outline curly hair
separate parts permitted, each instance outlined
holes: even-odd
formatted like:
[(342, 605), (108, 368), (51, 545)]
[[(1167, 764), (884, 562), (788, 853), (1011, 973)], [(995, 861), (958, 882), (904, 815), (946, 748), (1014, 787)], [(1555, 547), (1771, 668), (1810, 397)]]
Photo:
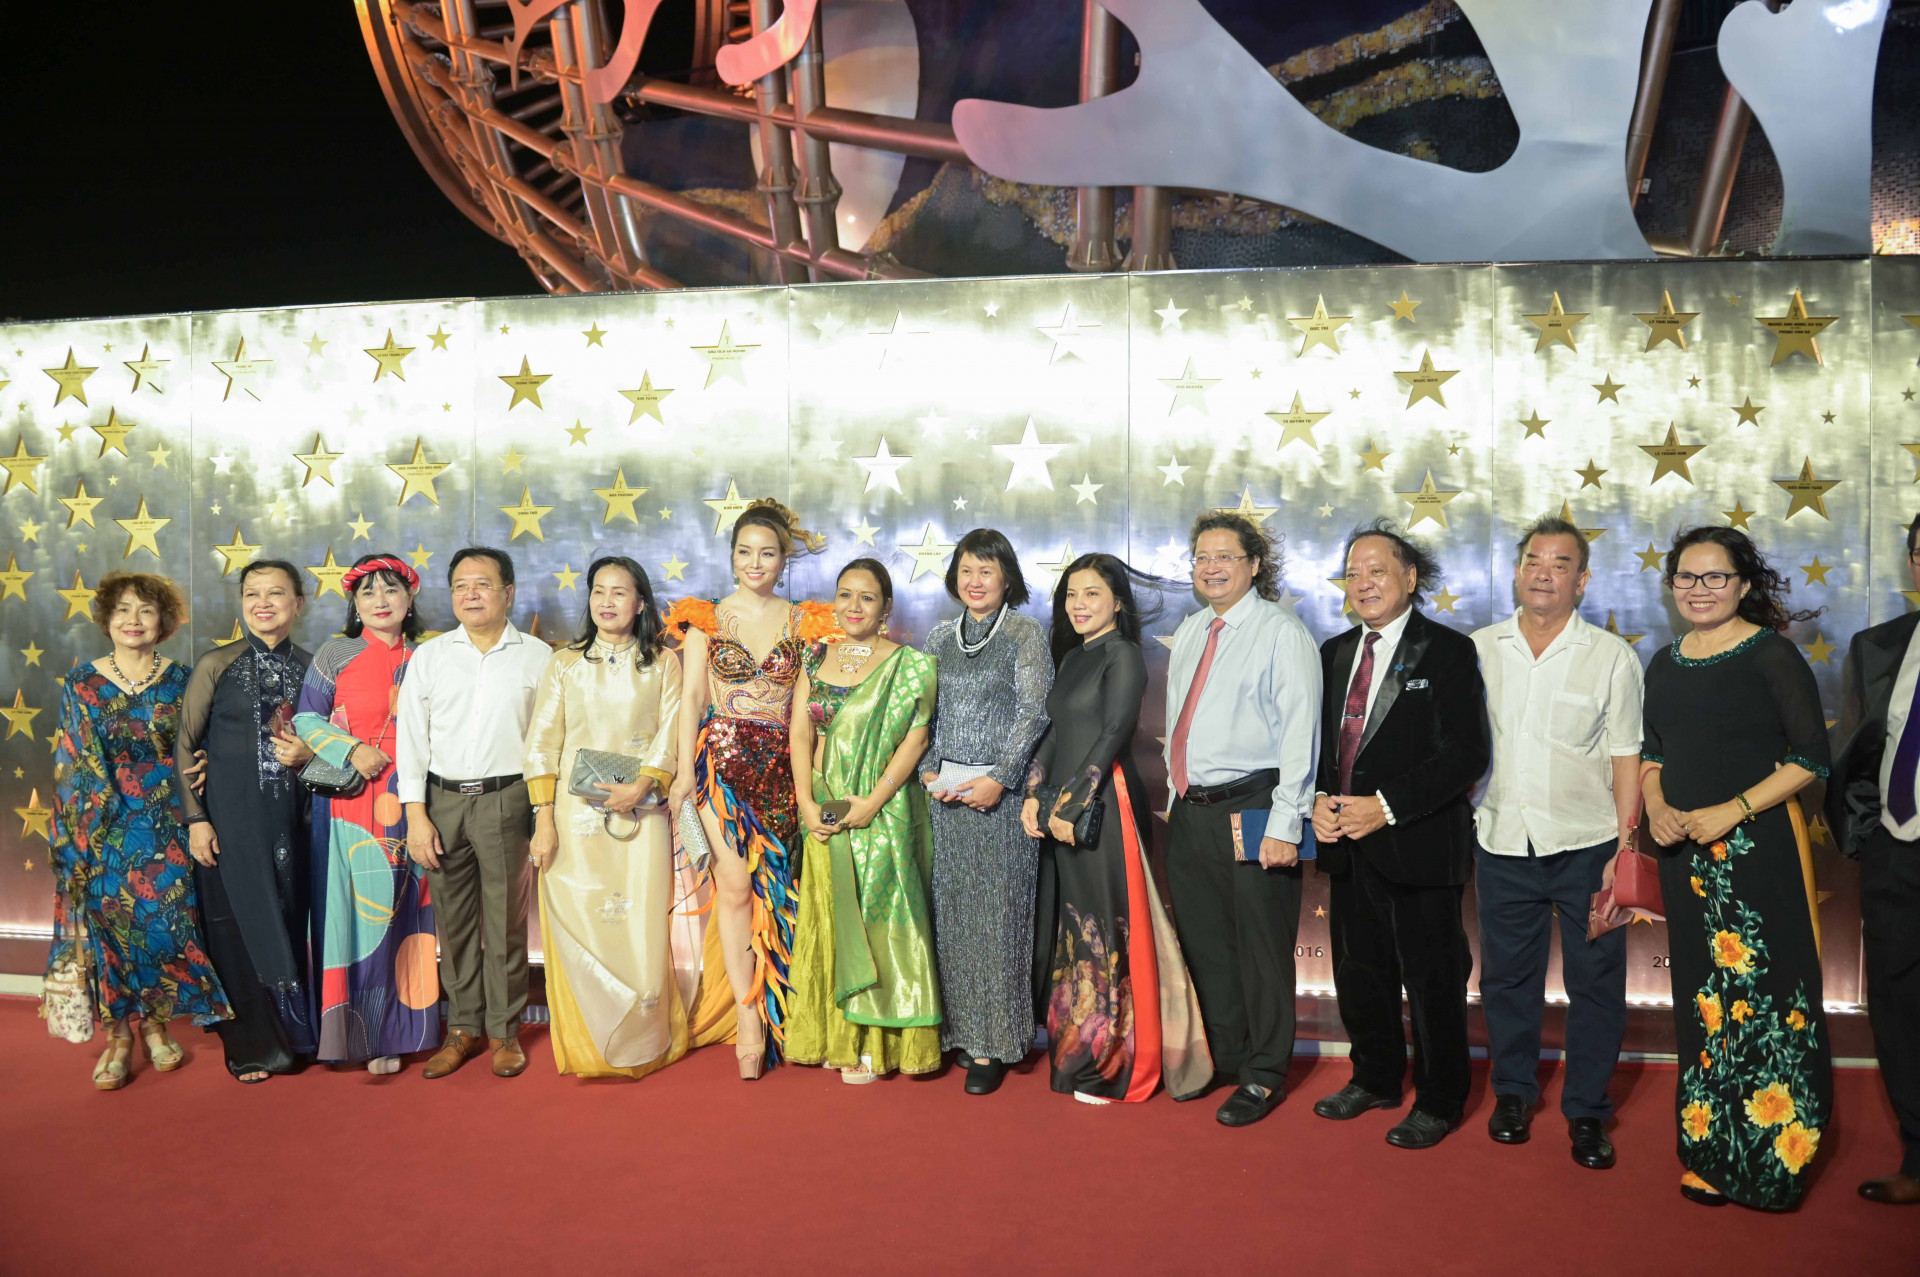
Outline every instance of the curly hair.
[(773, 532), (784, 556), (790, 558), (820, 551), (826, 544), (825, 538), (802, 527), (796, 514), (783, 503), (772, 497), (764, 497), (753, 501), (743, 510), (734, 523), (730, 538), (730, 551), (736, 543), (741, 530), (749, 526), (761, 526)]
[(1253, 588), (1261, 599), (1277, 602), (1281, 596), (1279, 581), (1284, 570), (1283, 535), (1271, 533), (1258, 523), (1238, 513), (1217, 509), (1203, 512), (1195, 518), (1189, 532), (1189, 554), (1195, 553), (1199, 539), (1206, 531), (1231, 531), (1238, 540), (1243, 554), (1258, 559), (1259, 566), (1254, 575)]
[(114, 572), (102, 578), (96, 587), (93, 603), (93, 619), (103, 635), (111, 640), (111, 619), (123, 596), (130, 592), (142, 602), (153, 605), (158, 613), (160, 630), (158, 642), (165, 642), (187, 621), (189, 614), (187, 600), (177, 585), (166, 577), (148, 573)]
[(1379, 537), (1392, 544), (1397, 558), (1403, 567), (1414, 569), (1416, 575), (1412, 596), (1415, 605), (1423, 602), (1429, 593), (1443, 583), (1446, 575), (1442, 566), (1426, 542), (1405, 533), (1392, 519), (1381, 517), (1357, 527), (1349, 535), (1342, 558), (1343, 573), (1356, 543), (1366, 537)]
[(1790, 611), (1785, 600), (1791, 589), (1789, 580), (1773, 568), (1751, 539), (1739, 529), (1714, 525), (1702, 525), (1680, 531), (1675, 537), (1664, 564), (1663, 579), (1670, 590), (1682, 555), (1687, 548), (1703, 544), (1717, 545), (1724, 550), (1736, 575), (1750, 587), (1738, 604), (1737, 614), (1742, 618), (1765, 629), (1783, 632), (1792, 624), (1814, 619), (1824, 612), (1824, 608), (1799, 611)]

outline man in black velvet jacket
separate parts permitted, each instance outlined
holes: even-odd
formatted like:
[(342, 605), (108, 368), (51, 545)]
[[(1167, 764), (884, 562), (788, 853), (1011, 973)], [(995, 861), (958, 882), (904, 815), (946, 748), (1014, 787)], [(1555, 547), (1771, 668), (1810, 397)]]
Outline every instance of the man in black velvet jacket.
[(1321, 870), (1332, 876), (1330, 923), (1338, 1004), (1351, 1047), (1352, 1082), (1314, 1105), (1317, 1114), (1340, 1121), (1400, 1105), (1407, 1057), (1400, 1022), (1401, 988), (1405, 987), (1414, 1033), (1415, 1103), (1407, 1118), (1388, 1132), (1388, 1143), (1407, 1148), (1431, 1148), (1459, 1125), (1470, 1086), (1466, 992), (1472, 961), (1460, 910), (1476, 847), (1470, 792), (1489, 766), (1491, 750), (1483, 681), (1472, 639), (1426, 618), (1415, 605), (1440, 582), (1440, 567), (1425, 547), (1384, 519), (1357, 531), (1347, 544), (1347, 602), (1363, 623), (1323, 644), (1322, 747), (1313, 822)]

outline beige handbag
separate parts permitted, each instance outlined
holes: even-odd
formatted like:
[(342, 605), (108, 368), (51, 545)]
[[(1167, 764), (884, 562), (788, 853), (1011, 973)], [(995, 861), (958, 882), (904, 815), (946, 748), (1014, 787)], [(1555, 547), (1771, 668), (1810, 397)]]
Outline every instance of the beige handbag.
[(53, 965), (44, 982), (40, 1014), (45, 1019), (50, 1036), (83, 1045), (94, 1037), (93, 1003), (89, 987), (86, 950), (83, 930), (72, 943), (72, 956)]

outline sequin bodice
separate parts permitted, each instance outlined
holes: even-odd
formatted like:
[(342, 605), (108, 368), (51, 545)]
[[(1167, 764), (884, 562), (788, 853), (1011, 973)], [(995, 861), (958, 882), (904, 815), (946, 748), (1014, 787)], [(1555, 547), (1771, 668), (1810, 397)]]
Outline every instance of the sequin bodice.
[(797, 636), (796, 616), (790, 610), (778, 641), (763, 659), (756, 661), (749, 649), (736, 636), (734, 623), (729, 617), (721, 620), (722, 633), (711, 637), (709, 647), (709, 679), (713, 705), (718, 716), (781, 725), (786, 724), (796, 681), (803, 662), (805, 642)]

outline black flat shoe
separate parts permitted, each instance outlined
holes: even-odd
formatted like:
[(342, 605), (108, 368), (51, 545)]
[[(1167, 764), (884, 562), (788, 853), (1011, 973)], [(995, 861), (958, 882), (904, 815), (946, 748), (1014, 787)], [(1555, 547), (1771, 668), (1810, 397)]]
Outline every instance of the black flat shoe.
[(1609, 1169), (1614, 1166), (1616, 1158), (1615, 1148), (1605, 1134), (1602, 1120), (1593, 1118), (1578, 1118), (1569, 1120), (1568, 1131), (1572, 1144), (1571, 1153), (1574, 1161), (1584, 1167), (1599, 1170)]
[(1708, 1192), (1689, 1185), (1682, 1184), (1680, 1192), (1688, 1200), (1704, 1206), (1719, 1207), (1727, 1205), (1728, 1201), (1724, 1194)]
[(997, 1090), (1003, 1082), (1008, 1066), (1000, 1060), (992, 1059), (983, 1064), (969, 1059), (964, 1090), (971, 1095), (987, 1095)]
[(1216, 1112), (1216, 1120), (1226, 1127), (1240, 1127), (1250, 1125), (1261, 1120), (1282, 1102), (1284, 1095), (1283, 1089), (1277, 1087), (1267, 1090), (1251, 1084), (1246, 1084), (1238, 1087)]
[(1509, 1145), (1525, 1144), (1530, 1138), (1531, 1117), (1526, 1101), (1519, 1096), (1503, 1094), (1497, 1096), (1495, 1110), (1488, 1122), (1489, 1137), (1496, 1142)]
[(1376, 1095), (1354, 1084), (1349, 1084), (1333, 1094), (1323, 1098), (1314, 1104), (1313, 1111), (1316, 1115), (1332, 1120), (1342, 1121), (1354, 1119), (1370, 1109), (1397, 1109), (1403, 1101), (1400, 1095), (1388, 1096)]
[(1424, 1149), (1437, 1146), (1448, 1134), (1458, 1129), (1459, 1121), (1444, 1119), (1416, 1108), (1386, 1134), (1386, 1141), (1396, 1147), (1411, 1149)]

